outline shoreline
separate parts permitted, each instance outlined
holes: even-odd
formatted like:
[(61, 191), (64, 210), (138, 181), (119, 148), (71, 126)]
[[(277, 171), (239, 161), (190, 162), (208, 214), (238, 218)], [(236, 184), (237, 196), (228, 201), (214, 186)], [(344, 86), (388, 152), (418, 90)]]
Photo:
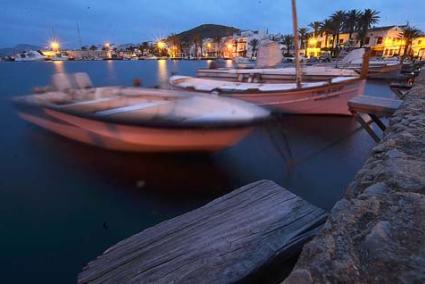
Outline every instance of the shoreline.
[(411, 90), (407, 93), (401, 106), (390, 119), (390, 124), (381, 143), (374, 147), (370, 156), (347, 190), (343, 198), (337, 202), (322, 230), (312, 241), (305, 246), (292, 273), (283, 283), (289, 284), (296, 283), (399, 283), (425, 282), (425, 275), (423, 268), (425, 261), (423, 257), (425, 250), (425, 170), (425, 91), (425, 72), (422, 71)]

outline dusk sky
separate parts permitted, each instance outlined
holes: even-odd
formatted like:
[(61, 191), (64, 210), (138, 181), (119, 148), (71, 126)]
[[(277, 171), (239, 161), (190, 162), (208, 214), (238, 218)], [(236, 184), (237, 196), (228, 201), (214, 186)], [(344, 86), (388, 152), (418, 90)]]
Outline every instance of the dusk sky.
[[(0, 38), (0, 47), (10, 47), (20, 43), (27, 43), (45, 46), (54, 33), (64, 47), (78, 47), (78, 40), (77, 25), (80, 25), (81, 37), (83, 45), (106, 42), (121, 43), (137, 43), (154, 39), (191, 28), (204, 23), (222, 24), (237, 27), (241, 29), (267, 29), (271, 32), (291, 33), (290, 0), (162, 0), (157, 1), (133, 0), (105, 1), (107, 0), (2, 0), (0, 12), (0, 17), (2, 25), (2, 34)], [(298, 0), (298, 7), (300, 26), (306, 25), (315, 20), (321, 20), (337, 10), (359, 9), (370, 8), (381, 12), (381, 20), (379, 25), (404, 24), (408, 21), (420, 29), (425, 30), (425, 0)]]

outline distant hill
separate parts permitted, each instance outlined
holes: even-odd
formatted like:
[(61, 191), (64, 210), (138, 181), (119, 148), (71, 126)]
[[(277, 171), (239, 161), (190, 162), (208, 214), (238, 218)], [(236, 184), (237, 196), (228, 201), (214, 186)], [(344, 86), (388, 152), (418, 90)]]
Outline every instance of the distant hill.
[(0, 48), (0, 56), (10, 56), (20, 52), (31, 50), (40, 50), (41, 48), (42, 47), (38, 46), (27, 44), (19, 44), (14, 47), (8, 48)]
[(237, 28), (227, 26), (211, 24), (204, 24), (187, 31), (185, 31), (176, 35), (181, 41), (191, 41), (195, 36), (199, 36), (202, 38), (200, 39), (210, 38), (230, 36), (236, 33), (240, 32), (241, 31)]

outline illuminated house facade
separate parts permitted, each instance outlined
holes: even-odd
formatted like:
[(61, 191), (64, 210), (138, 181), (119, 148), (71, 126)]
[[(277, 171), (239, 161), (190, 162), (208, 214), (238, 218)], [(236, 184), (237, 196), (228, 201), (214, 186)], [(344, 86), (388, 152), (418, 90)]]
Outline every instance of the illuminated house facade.
[(264, 31), (253, 31), (247, 30), (229, 37), (222, 38), (221, 51), (222, 55), (226, 58), (233, 58), (239, 56), (246, 57), (250, 57), (255, 56), (256, 50), (253, 50), (253, 46), (250, 45), (253, 39), (257, 40), (257, 44), (256, 49), (258, 50), (259, 45), (262, 40), (267, 39), (267, 33)]
[[(406, 44), (402, 37), (403, 26), (397, 26), (376, 27), (369, 30), (364, 43), (364, 46), (370, 48), (372, 52), (371, 56), (376, 56), (389, 57), (403, 55), (405, 44)], [(318, 57), (324, 51), (331, 49), (334, 45), (332, 35), (322, 34), (316, 38), (312, 37), (308, 39), (307, 47), (305, 52), (308, 57)], [(338, 45), (342, 47), (349, 45), (356, 47), (360, 47), (360, 42), (357, 33), (354, 33), (350, 42), (348, 33), (343, 33), (339, 35), (339, 40)], [(412, 49), (414, 56), (425, 57), (425, 37), (424, 37), (413, 40)]]
[(413, 56), (423, 59), (425, 59), (425, 36), (421, 36), (421, 37), (415, 39), (412, 44), (412, 48)]

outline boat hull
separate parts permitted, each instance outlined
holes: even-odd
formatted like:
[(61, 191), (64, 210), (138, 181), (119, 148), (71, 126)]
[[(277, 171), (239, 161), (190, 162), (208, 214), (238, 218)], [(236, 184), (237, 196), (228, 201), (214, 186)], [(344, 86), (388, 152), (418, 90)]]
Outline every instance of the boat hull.
[(130, 152), (211, 152), (218, 151), (231, 146), (237, 143), (252, 131), (252, 126), (220, 129), (167, 129), (122, 125), (103, 122), (79, 117), (67, 114), (50, 109), (45, 108), (41, 110), (42, 115), (19, 111), (19, 116), (24, 120), (55, 133), (70, 139), (84, 143), (111, 150)]
[(251, 102), (261, 106), (267, 107), (279, 112), (295, 114), (322, 115), (343, 115), (348, 116), (352, 115), (348, 108), (347, 104), (350, 99), (356, 96), (363, 95), (365, 86), (365, 80), (356, 79), (346, 83), (302, 90), (297, 90), (289, 92), (261, 93), (226, 94), (229, 96)]
[(400, 75), (402, 65), (400, 64), (396, 65), (376, 66), (371, 66), (369, 67), (368, 76), (369, 79), (387, 79), (396, 77)]

